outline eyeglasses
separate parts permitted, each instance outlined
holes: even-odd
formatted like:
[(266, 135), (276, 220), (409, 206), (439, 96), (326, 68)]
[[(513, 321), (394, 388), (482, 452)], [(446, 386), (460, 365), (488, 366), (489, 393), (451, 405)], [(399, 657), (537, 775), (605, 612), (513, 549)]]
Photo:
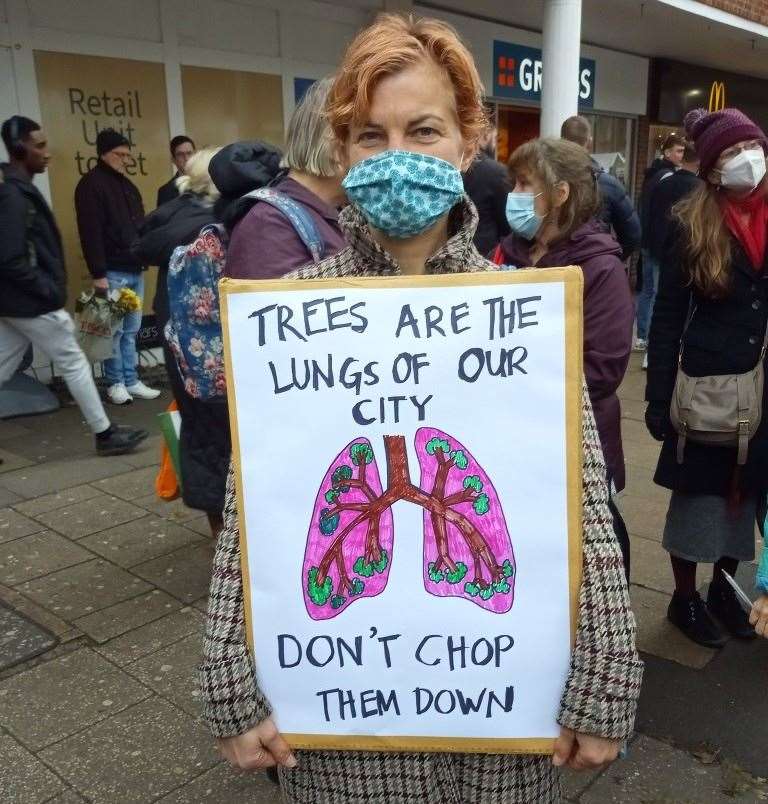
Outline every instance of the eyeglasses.
[(762, 142), (759, 140), (746, 142), (741, 145), (734, 145), (721, 153), (719, 161), (725, 162), (737, 156), (744, 151), (746, 151), (762, 149)]

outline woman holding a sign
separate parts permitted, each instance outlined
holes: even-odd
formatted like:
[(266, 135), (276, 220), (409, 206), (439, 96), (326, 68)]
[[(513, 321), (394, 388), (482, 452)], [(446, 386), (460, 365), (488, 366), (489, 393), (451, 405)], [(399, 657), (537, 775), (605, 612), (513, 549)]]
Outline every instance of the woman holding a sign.
[[(765, 179), (768, 142), (763, 131), (737, 108), (708, 113), (700, 108), (688, 113), (684, 122), (700, 158), (701, 185), (673, 208), (674, 227), (666, 259), (662, 261), (658, 294), (650, 333), (646, 423), (652, 436), (663, 443), (654, 482), (672, 491), (662, 542), (670, 554), (676, 587), (667, 616), (691, 640), (709, 647), (721, 647), (729, 636), (754, 639), (756, 615), (751, 623), (725, 575), (734, 576), (740, 562), (755, 559), (755, 516), (764, 511), (768, 477), (768, 415), (766, 411), (765, 357), (768, 340), (768, 184)], [(699, 562), (715, 564), (705, 605), (697, 591), (696, 572)]]
[[(200, 680), (207, 721), (225, 757), (238, 769), (258, 770), (278, 765), (285, 800), (310, 804), (352, 804), (356, 802), (441, 804), (471, 802), (558, 802), (561, 798), (558, 765), (585, 770), (613, 761), (632, 729), (642, 674), (620, 551), (612, 531), (603, 457), (588, 395), (583, 396), (583, 430), (574, 441), (583, 448), (583, 494), (576, 495), (576, 519), (583, 522), (583, 565), (576, 641), (564, 670), (565, 686), (558, 706), (552, 706), (552, 737), (530, 753), (422, 753), (410, 751), (308, 750), (293, 753), (272, 719), (272, 706), (259, 685), (247, 643), (237, 501), (231, 474), (225, 511), (225, 527), (217, 543)], [(470, 165), (486, 123), (480, 80), (471, 56), (451, 27), (441, 22), (387, 15), (359, 34), (349, 47), (330, 92), (327, 112), (347, 173), (344, 183), (351, 204), (339, 215), (349, 246), (333, 257), (288, 275), (296, 279), (333, 278), (353, 289), (358, 277), (382, 278), (403, 275), (448, 274), (459, 285), (463, 274), (496, 271), (495, 266), (480, 256), (473, 245), (477, 212), (464, 196), (460, 171)], [(347, 465), (333, 470), (333, 488), (325, 492), (329, 505), (354, 484), (373, 499), (379, 487), (371, 448), (354, 442), (350, 453), (361, 474), (356, 479)], [(434, 438), (425, 445), (431, 461), (443, 461), (431, 496), (410, 487), (412, 501), (433, 504), (449, 470), (445, 442)], [(442, 660), (439, 640), (426, 637), (419, 649), (421, 666), (447, 668), (448, 662), (463, 661), (454, 645)], [(484, 484), (474, 475), (454, 497), (475, 500), (475, 512), (487, 513), (488, 495), (474, 495)], [(359, 559), (354, 570), (370, 584), (387, 563), (386, 554), (375, 548), (375, 562)], [(294, 666), (296, 639), (281, 633), (281, 666)], [(324, 588), (330, 577), (309, 573), (312, 601), (325, 603)], [(471, 467), (472, 455), (458, 450), (449, 457), (454, 466)], [(508, 561), (498, 569), (496, 591), (507, 591)], [(390, 461), (390, 474), (404, 470), (405, 451)], [(321, 512), (322, 541), (336, 525)], [(293, 318), (302, 341), (319, 319), (305, 326)], [(485, 736), (495, 737), (490, 721), (476, 721)], [(430, 564), (430, 581), (451, 575)], [(479, 613), (491, 627), (501, 620), (487, 610)], [(359, 595), (364, 584), (356, 578), (350, 592)], [(347, 332), (350, 338), (364, 327), (357, 321)], [(443, 511), (451, 497), (442, 494), (437, 508)], [(457, 564), (450, 569), (459, 577), (468, 569)], [(324, 673), (329, 684), (337, 683), (329, 666)], [(484, 583), (482, 604), (494, 592)], [(336, 597), (328, 605), (334, 608), (348, 604)], [(465, 589), (477, 599), (478, 589), (467, 583)], [(473, 535), (466, 518), (453, 516)], [(488, 561), (487, 544), (476, 549)], [(392, 700), (379, 701), (380, 708), (391, 709)]]

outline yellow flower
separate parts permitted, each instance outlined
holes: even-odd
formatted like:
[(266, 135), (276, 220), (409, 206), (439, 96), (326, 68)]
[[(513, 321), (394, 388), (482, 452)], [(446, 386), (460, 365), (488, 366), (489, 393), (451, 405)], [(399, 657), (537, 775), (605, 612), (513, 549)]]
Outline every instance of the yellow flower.
[(138, 311), (141, 307), (141, 301), (137, 294), (132, 290), (128, 288), (122, 288), (116, 304), (127, 312), (125, 313)]

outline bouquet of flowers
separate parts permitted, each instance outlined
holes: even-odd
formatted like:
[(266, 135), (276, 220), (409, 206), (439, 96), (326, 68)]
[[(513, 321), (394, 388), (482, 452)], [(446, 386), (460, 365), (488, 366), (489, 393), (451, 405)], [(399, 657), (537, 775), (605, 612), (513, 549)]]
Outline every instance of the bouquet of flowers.
[(78, 343), (91, 362), (102, 361), (112, 356), (113, 348), (112, 343), (114, 334), (125, 314), (141, 310), (141, 300), (135, 292), (127, 287), (110, 291), (107, 295), (99, 295), (93, 291), (81, 293), (76, 302), (75, 311), (75, 319)]

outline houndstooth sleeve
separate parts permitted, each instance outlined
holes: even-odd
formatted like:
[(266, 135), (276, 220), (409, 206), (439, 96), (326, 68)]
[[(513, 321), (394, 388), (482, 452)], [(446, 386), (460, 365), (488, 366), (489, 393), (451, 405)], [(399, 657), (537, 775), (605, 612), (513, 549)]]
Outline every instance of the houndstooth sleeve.
[(631, 609), (621, 553), (614, 531), (608, 500), (605, 465), (589, 398), (585, 387), (583, 409), (583, 574), (579, 605), (579, 624), (568, 676), (558, 718), (560, 724), (575, 731), (615, 739), (625, 738), (632, 732), (644, 667), (635, 648), (635, 621)]
[(253, 661), (246, 643), (241, 563), (240, 538), (233, 469), (231, 465), (227, 481), (224, 511), (224, 527), (218, 538), (213, 565), (202, 663), (199, 668), (199, 680), (203, 702), (203, 716), (215, 737), (233, 736), (246, 732), (271, 714), (271, 707), (259, 688), (256, 680)]

